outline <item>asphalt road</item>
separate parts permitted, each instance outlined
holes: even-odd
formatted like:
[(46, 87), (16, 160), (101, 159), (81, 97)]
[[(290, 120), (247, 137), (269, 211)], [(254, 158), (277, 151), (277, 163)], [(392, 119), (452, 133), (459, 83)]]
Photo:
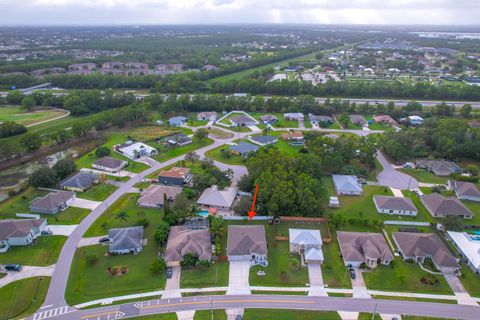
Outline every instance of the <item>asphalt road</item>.
[(377, 176), (377, 183), (378, 185), (390, 187), (403, 190), (404, 189), (414, 189), (418, 188), (418, 181), (414, 178), (404, 173), (397, 170), (387, 161), (382, 152), (378, 151), (377, 154), (377, 159), (383, 167), (383, 169)]
[(68, 313), (48, 318), (53, 320), (106, 320), (119, 319), (139, 316), (182, 311), (218, 309), (247, 308), (290, 309), (324, 311), (341, 311), (407, 315), (428, 317), (472, 320), (477, 319), (480, 308), (476, 306), (395, 300), (359, 299), (336, 297), (314, 297), (294, 295), (225, 295), (221, 296), (201, 296), (166, 299), (159, 299), (121, 304), (86, 310), (72, 310)]

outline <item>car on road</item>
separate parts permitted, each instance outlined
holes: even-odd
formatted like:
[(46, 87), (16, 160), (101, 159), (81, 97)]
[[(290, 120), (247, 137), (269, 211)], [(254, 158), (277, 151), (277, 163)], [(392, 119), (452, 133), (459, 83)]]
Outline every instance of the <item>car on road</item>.
[(167, 267), (166, 270), (166, 275), (167, 279), (168, 279), (172, 278), (173, 272), (172, 267)]
[(18, 272), (22, 270), (24, 268), (21, 265), (17, 264), (6, 264), (8, 265), (4, 265), (4, 269), (7, 271), (14, 271)]
[(350, 267), (349, 272), (351, 279), (356, 279), (356, 274), (354, 269), (352, 267), (351, 269)]
[(99, 239), (99, 243), (105, 243), (110, 242), (110, 239), (108, 237), (104, 237)]

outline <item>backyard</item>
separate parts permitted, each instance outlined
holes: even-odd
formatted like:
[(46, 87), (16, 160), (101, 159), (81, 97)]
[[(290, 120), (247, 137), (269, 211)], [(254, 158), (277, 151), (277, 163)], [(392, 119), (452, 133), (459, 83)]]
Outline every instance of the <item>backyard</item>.
[(5, 253), (0, 254), (0, 264), (16, 264), (32, 266), (48, 266), (56, 263), (61, 250), (67, 238), (63, 236), (41, 236), (35, 240), (35, 244), (28, 246), (13, 246)]
[(212, 262), (209, 268), (204, 271), (200, 270), (196, 268), (187, 268), (183, 267), (181, 272), (180, 287), (183, 288), (193, 288), (216, 287), (227, 286), (228, 284), (229, 265), (228, 262)]

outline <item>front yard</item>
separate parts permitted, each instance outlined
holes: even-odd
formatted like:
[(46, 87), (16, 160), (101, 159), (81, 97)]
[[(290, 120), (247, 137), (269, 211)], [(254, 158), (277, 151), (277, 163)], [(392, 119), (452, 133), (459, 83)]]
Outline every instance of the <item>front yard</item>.
[(467, 291), (473, 296), (478, 297), (480, 297), (480, 275), (474, 273), (468, 266), (464, 265), (462, 265), (462, 267), (461, 271), (462, 275), (459, 278)]
[(48, 266), (56, 263), (61, 250), (67, 238), (63, 236), (42, 236), (37, 238), (34, 244), (29, 246), (18, 246), (10, 247), (9, 251), (0, 254), (0, 264), (16, 264), (32, 266)]
[(217, 287), (228, 286), (229, 265), (228, 262), (212, 262), (209, 268), (204, 271), (196, 268), (188, 268), (182, 267), (180, 283), (180, 288), (196, 288), (213, 287)]
[(335, 234), (332, 234), (333, 241), (331, 243), (323, 245), (322, 249), (324, 257), (324, 262), (322, 266), (322, 272), (324, 283), (333, 288), (352, 288), (350, 277), (342, 259), (340, 250), (338, 242)]
[[(401, 258), (398, 257), (388, 266), (379, 265), (374, 271), (364, 272), (364, 278), (367, 288), (371, 290), (398, 291), (423, 293), (446, 294), (453, 294), (445, 279), (442, 275), (432, 275), (423, 270), (415, 263), (404, 262)], [(435, 284), (423, 284), (421, 281), (422, 278), (429, 280), (439, 281)]]
[(407, 168), (403, 168), (398, 170), (405, 173), (413, 177), (419, 181), (420, 182), (426, 183), (441, 184), (446, 184), (448, 177), (445, 177), (437, 176), (430, 172), (425, 170), (419, 169)]

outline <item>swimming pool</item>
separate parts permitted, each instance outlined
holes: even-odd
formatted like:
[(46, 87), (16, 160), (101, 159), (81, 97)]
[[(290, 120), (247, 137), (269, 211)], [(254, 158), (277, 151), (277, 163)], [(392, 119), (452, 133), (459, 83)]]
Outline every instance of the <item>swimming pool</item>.
[(476, 235), (480, 235), (480, 231), (473, 231), (472, 233)]
[(208, 211), (204, 210), (197, 212), (197, 215), (201, 217), (205, 217), (204, 218), (208, 217), (209, 213)]

